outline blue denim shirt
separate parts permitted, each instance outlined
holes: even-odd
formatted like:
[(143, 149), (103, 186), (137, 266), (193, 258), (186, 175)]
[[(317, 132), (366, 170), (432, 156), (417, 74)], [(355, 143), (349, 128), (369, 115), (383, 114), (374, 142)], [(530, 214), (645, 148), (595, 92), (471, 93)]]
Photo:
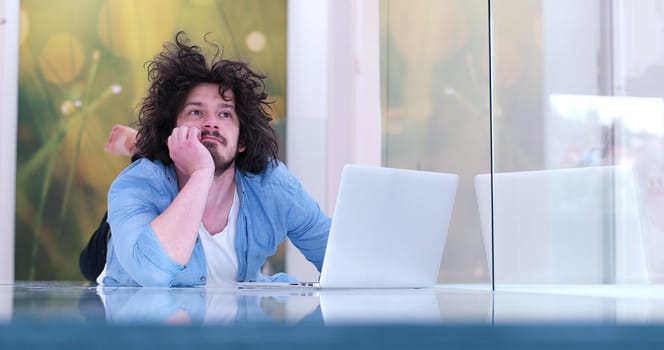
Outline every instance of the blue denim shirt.
[[(108, 195), (108, 219), (112, 233), (107, 252), (106, 273), (102, 283), (108, 286), (197, 286), (206, 284), (207, 272), (203, 248), (198, 238), (189, 261), (185, 266), (177, 263), (164, 251), (149, 223), (167, 208), (178, 193), (176, 173), (172, 165), (166, 166), (159, 161), (139, 159), (121, 172), (111, 185)], [(235, 241), (235, 251), (238, 262), (237, 281), (294, 281), (295, 279), (283, 273), (272, 276), (264, 276), (259, 272), (266, 259), (274, 254), (279, 244), (287, 237), (320, 272), (322, 266), (330, 225), (330, 218), (322, 212), (318, 205), (303, 189), (299, 181), (280, 163), (267, 167), (262, 173), (242, 175), (238, 170), (235, 174), (235, 181), (240, 200)]]

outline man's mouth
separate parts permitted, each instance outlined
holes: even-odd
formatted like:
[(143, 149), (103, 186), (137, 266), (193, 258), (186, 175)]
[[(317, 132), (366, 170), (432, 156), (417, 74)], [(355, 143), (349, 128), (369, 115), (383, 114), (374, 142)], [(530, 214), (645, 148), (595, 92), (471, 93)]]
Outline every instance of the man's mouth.
[(217, 142), (223, 144), (225, 143), (225, 139), (217, 132), (202, 132), (200, 141), (202, 142), (207, 141), (212, 141)]

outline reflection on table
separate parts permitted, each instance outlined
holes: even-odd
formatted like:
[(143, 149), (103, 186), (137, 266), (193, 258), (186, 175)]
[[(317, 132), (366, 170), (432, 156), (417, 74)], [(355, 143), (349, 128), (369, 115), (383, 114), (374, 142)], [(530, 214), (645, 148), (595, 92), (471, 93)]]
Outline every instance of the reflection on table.
[(233, 287), (179, 288), (116, 288), (88, 286), (72, 282), (19, 282), (14, 285), (0, 285), (0, 323), (51, 322), (67, 321), (83, 324), (121, 324), (250, 325), (254, 324), (343, 326), (348, 325), (421, 325), (466, 324), (495, 325), (499, 324), (572, 323), (625, 324), (664, 323), (664, 286), (658, 285), (523, 285), (501, 286), (494, 293), (482, 285), (441, 285), (434, 288), (416, 289), (340, 289), (272, 288), (240, 289)]
[(454, 322), (479, 323), (484, 324), (491, 321), (491, 293), (487, 291), (436, 288), (420, 289), (352, 289), (324, 290), (296, 287), (241, 289), (233, 287), (179, 288), (146, 288), (86, 286), (81, 284), (61, 282), (20, 282), (13, 286), (0, 286), (0, 300), (12, 301), (4, 321), (46, 321), (60, 319), (77, 320), (85, 323), (144, 324), (208, 324), (229, 325), (263, 323), (272, 323), (292, 325), (303, 323), (326, 325), (353, 324), (436, 324)]
[(649, 349), (663, 347), (662, 326), (664, 322), (664, 286), (568, 285), (527, 285), (499, 286), (495, 292), (483, 285), (444, 285), (429, 289), (349, 290), (278, 289), (274, 288), (245, 290), (233, 288), (101, 288), (68, 282), (19, 282), (13, 285), (0, 285), (0, 348), (44, 349), (44, 345), (61, 349), (91, 348), (100, 349), (144, 349), (146, 344), (161, 349), (201, 348), (206, 347), (258, 349), (286, 349), (315, 347), (321, 349), (408, 349), (431, 348), (497, 349), (528, 348), (604, 349), (611, 348)]
[[(489, 321), (491, 299), (488, 293), (465, 293), (445, 291), (437, 289), (403, 289), (393, 290), (363, 289), (321, 290), (301, 288), (267, 288), (261, 289), (201, 288), (162, 289), (140, 288), (100, 288), (95, 290), (104, 306), (106, 321), (115, 323), (122, 322), (137, 323), (135, 322), (222, 324), (247, 324), (269, 322), (295, 324), (303, 322), (327, 325), (344, 324), (433, 324), (458, 321), (461, 317), (473, 322), (485, 323)], [(454, 310), (453, 305), (465, 305), (469, 307)]]

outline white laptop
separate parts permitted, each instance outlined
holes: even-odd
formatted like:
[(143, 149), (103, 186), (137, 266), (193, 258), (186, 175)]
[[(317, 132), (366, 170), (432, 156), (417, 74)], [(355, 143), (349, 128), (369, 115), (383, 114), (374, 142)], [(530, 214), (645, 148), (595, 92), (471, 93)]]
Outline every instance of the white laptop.
[(493, 199), (491, 195), (491, 174), (483, 174), (475, 176), (475, 185), (478, 207), (489, 268), (492, 260), (492, 199), (493, 203), (493, 230), (494, 278), (496, 283), (519, 284), (543, 283), (562, 284), (645, 283), (648, 279), (640, 210), (633, 171), (629, 166), (600, 166), (578, 168), (497, 173), (493, 174)]
[[(432, 286), (436, 284), (457, 188), (458, 176), (451, 174), (380, 167), (353, 165), (346, 165), (343, 169), (321, 275), (317, 283), (305, 282), (296, 285), (324, 288), (418, 288)], [(238, 283), (239, 288), (279, 287), (280, 283)]]

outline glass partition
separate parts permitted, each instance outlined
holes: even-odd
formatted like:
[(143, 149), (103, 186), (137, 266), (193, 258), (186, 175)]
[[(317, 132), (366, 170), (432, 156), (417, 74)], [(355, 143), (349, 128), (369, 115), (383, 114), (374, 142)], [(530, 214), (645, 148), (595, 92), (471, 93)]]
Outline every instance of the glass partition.
[(383, 163), (387, 166), (457, 173), (460, 181), (439, 280), (444, 283), (549, 284), (612, 284), (657, 283), (664, 281), (664, 259), (656, 250), (664, 244), (664, 194), (664, 42), (659, 40), (664, 29), (664, 0), (621, 1), (529, 0), (474, 1), (450, 0), (385, 0), (381, 2), (382, 36)]
[(382, 43), (383, 165), (394, 167), (459, 174), (459, 184), (438, 280), (443, 283), (488, 283), (490, 279), (483, 236), (481, 230), (474, 187), (474, 175), (490, 172), (489, 94), (488, 83), (488, 15), (486, 3), (477, 1), (451, 0), (423, 0), (414, 2), (406, 0), (388, 0), (381, 3)]
[(508, 0), (494, 3), (492, 9), (494, 56), (494, 172), (493, 176), (494, 276), (496, 284), (613, 284), (657, 282), (661, 263), (650, 248), (662, 240), (656, 213), (664, 208), (662, 192), (664, 106), (662, 94), (664, 44), (659, 40), (664, 24), (664, 1), (636, 1)]

